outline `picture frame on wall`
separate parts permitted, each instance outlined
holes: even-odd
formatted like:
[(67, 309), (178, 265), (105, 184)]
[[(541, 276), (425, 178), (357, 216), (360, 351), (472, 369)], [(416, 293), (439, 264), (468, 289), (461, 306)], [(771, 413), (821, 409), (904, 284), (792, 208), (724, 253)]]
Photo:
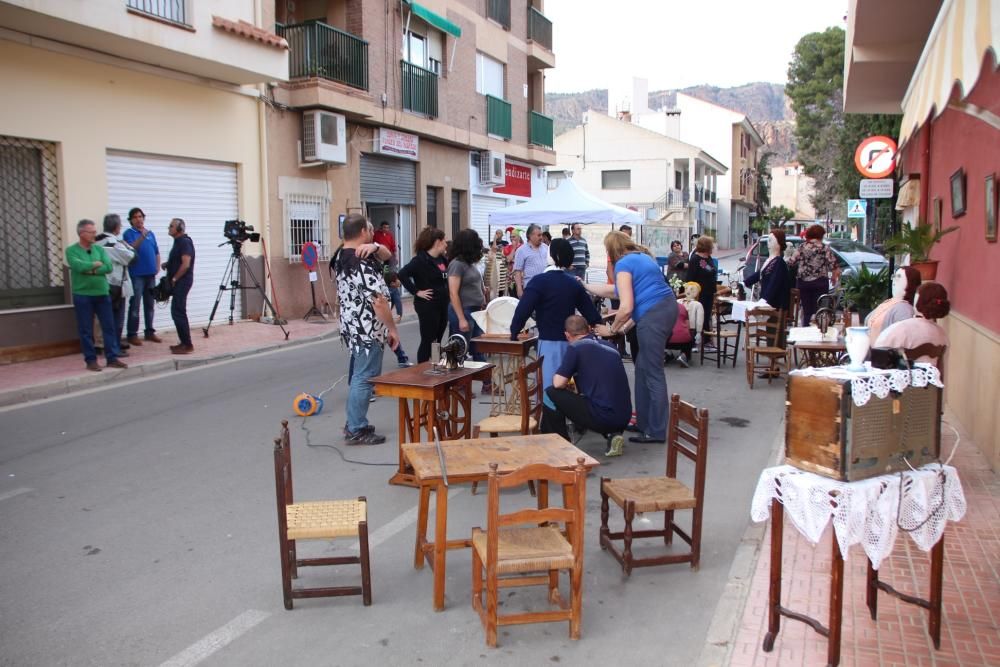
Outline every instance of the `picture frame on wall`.
[(966, 210), (966, 182), (964, 169), (960, 168), (950, 177), (951, 205), (952, 218), (956, 218), (965, 214)]
[(994, 174), (990, 174), (985, 177), (985, 218), (986, 240), (989, 242), (997, 242), (997, 219), (998, 213), (997, 209), (998, 205), (996, 183), (996, 179)]
[(941, 198), (935, 197), (932, 201), (932, 223), (934, 231), (939, 231), (942, 229), (943, 203)]

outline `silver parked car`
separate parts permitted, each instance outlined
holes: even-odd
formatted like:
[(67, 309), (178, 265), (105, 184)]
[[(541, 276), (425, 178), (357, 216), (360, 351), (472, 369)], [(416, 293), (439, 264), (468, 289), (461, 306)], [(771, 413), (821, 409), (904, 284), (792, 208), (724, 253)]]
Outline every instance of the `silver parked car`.
[[(830, 247), (836, 257), (843, 276), (850, 275), (861, 270), (861, 266), (866, 266), (869, 271), (877, 273), (882, 269), (888, 267), (888, 260), (878, 252), (860, 243), (847, 239), (824, 239), (824, 243)], [(752, 274), (758, 271), (768, 257), (767, 246), (769, 235), (763, 235), (756, 243), (751, 246), (746, 256), (743, 272), (744, 280)], [(786, 237), (787, 246), (785, 253), (786, 260), (790, 258), (798, 246), (805, 241), (802, 237), (790, 235)]]

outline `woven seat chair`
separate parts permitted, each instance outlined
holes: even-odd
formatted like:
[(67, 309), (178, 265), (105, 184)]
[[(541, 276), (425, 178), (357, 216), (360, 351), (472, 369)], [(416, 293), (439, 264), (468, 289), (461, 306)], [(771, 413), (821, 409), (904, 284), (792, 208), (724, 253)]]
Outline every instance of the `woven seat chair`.
[[(522, 407), (520, 414), (505, 414), (488, 417), (479, 421), (473, 430), (472, 438), (478, 438), (482, 432), (487, 432), (493, 439), (501, 434), (512, 433), (523, 435), (529, 435), (536, 433), (541, 420), (543, 405), (543, 394), (542, 365), (544, 357), (542, 356), (518, 369), (516, 380), (516, 390), (518, 394), (518, 405)], [(472, 495), (477, 494), (478, 482), (473, 482)], [(535, 488), (533, 483), (528, 485), (532, 495), (535, 496)], [(528, 383), (533, 379), (533, 385)]]
[(785, 311), (770, 309), (752, 309), (747, 312), (745, 344), (746, 366), (747, 379), (750, 389), (753, 389), (755, 376), (759, 372), (766, 373), (768, 384), (781, 375), (782, 371), (778, 364), (783, 363), (785, 374), (791, 367), (790, 351), (784, 341), (784, 325)]
[[(578, 458), (574, 470), (566, 471), (543, 464), (528, 465), (505, 475), (498, 475), (496, 464), (490, 464), (487, 510), (487, 529), (474, 528), (472, 532), (472, 603), (482, 622), (488, 647), (496, 647), (498, 626), (531, 623), (568, 621), (570, 639), (579, 639), (581, 626), (583, 562), (583, 525), (585, 518), (586, 471), (583, 458)], [(500, 515), (500, 489), (523, 485), (532, 480), (540, 480), (543, 485), (553, 483), (563, 486), (563, 507), (526, 508)], [(499, 589), (509, 587), (547, 585), (549, 602), (559, 609), (499, 615), (498, 611)], [(564, 600), (559, 591), (559, 573), (562, 569), (569, 572), (569, 601)]]
[[(633, 568), (688, 562), (694, 570), (699, 567), (707, 456), (709, 412), (704, 409), (698, 410), (691, 404), (681, 401), (679, 395), (674, 394), (671, 399), (666, 458), (666, 477), (601, 479), (601, 513), (600, 546), (611, 553), (621, 565), (626, 575), (630, 575)], [(675, 534), (690, 546), (689, 551), (639, 558), (633, 555), (632, 547), (634, 539), (649, 538), (662, 538), (667, 546), (671, 545)], [(633, 530), (635, 515), (648, 512), (665, 512), (664, 527), (660, 529)], [(693, 489), (677, 479), (677, 463), (680, 454), (692, 461), (694, 468)], [(609, 528), (609, 500), (623, 509), (625, 524), (622, 532), (613, 532)], [(690, 534), (686, 532), (674, 522), (674, 511), (692, 510)], [(616, 540), (623, 542), (621, 552), (615, 545)]]
[[(741, 330), (743, 325), (741, 321), (729, 319), (725, 309), (729, 306), (724, 302), (720, 301), (717, 295), (712, 304), (712, 313), (708, 316), (712, 317), (712, 331), (709, 335), (713, 338), (714, 350), (707, 350), (703, 339), (700, 349), (700, 362), (702, 366), (706, 358), (710, 360), (715, 360), (718, 368), (731, 359), (734, 369), (736, 364)], [(735, 324), (735, 329), (731, 328)]]
[[(361, 595), (365, 606), (370, 605), (372, 600), (367, 521), (367, 499), (297, 502), (293, 502), (293, 493), (290, 439), (287, 420), (283, 420), (281, 434), (274, 442), (274, 458), (282, 586), (285, 609), (292, 610), (294, 598), (305, 598)], [(297, 578), (297, 567), (334, 565), (361, 564), (361, 587), (292, 588), (292, 579)], [(351, 556), (299, 559), (296, 552), (297, 540), (316, 539), (328, 540), (343, 537), (356, 538), (360, 546), (360, 556)]]

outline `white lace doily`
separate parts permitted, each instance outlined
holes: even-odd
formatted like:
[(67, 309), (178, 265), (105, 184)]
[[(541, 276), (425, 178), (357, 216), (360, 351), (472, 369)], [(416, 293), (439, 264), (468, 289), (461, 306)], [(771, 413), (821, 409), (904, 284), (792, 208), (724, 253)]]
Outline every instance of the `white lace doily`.
[(892, 391), (901, 392), (909, 386), (924, 387), (928, 384), (943, 388), (939, 370), (934, 365), (923, 363), (913, 363), (913, 370), (885, 369), (875, 369), (870, 366), (870, 362), (866, 362), (866, 371), (860, 372), (850, 371), (844, 366), (814, 368), (810, 367), (791, 371), (790, 375), (814, 376), (851, 381), (851, 393), (854, 404), (860, 407), (865, 405), (873, 395), (883, 399)]
[(815, 545), (831, 519), (842, 556), (846, 561), (850, 546), (861, 543), (875, 570), (891, 552), (900, 527), (907, 531), (919, 548), (927, 552), (940, 540), (948, 521), (959, 521), (966, 512), (966, 501), (957, 470), (953, 467), (934, 463), (913, 471), (885, 475), (855, 482), (842, 482), (785, 465), (765, 469), (760, 476), (752, 501), (751, 519), (758, 522), (769, 519), (772, 498), (779, 500), (796, 529)]

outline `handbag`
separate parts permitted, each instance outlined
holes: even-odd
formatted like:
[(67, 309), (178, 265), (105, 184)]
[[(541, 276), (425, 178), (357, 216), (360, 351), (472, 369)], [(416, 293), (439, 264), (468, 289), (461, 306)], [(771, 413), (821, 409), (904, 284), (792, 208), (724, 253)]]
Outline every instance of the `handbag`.
[(152, 289), (155, 300), (159, 302), (165, 302), (170, 299), (172, 291), (172, 286), (168, 277), (167, 276), (163, 276), (155, 287)]

